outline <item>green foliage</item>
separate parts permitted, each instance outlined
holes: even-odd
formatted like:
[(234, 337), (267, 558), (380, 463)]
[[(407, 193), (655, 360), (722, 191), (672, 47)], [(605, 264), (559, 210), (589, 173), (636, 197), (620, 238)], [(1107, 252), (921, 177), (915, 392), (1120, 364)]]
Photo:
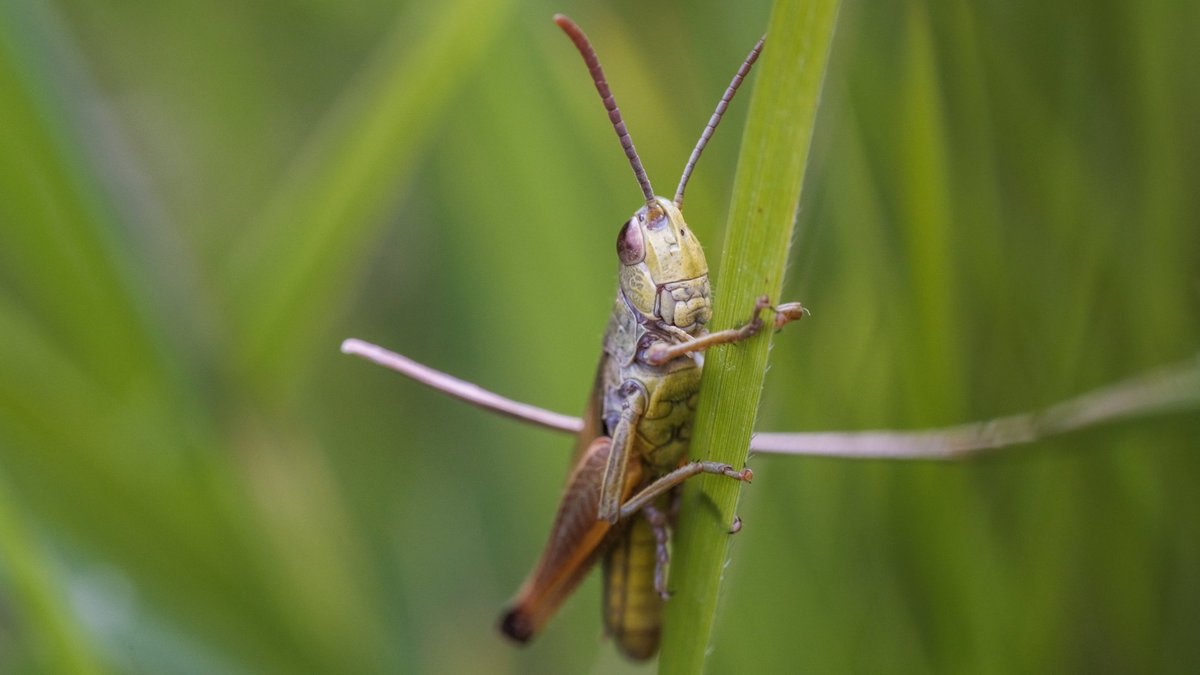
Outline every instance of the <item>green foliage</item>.
[[(737, 64), (768, 23), (766, 1), (699, 8), (692, 4), (295, 2), (40, 3), (0, 2), (0, 671), (11, 672), (617, 672), (626, 667), (598, 637), (598, 583), (589, 581), (531, 647), (518, 651), (495, 635), (494, 620), (542, 546), (568, 459), (568, 440), (464, 408), (336, 351), (342, 337), (365, 337), (519, 399), (570, 412), (583, 406), (614, 285), (613, 236), (641, 199), (576, 53), (549, 20), (555, 10), (571, 14), (592, 36), (651, 177), (666, 191)], [(1194, 353), (1200, 341), (1198, 302), (1200, 126), (1200, 7), (1166, 0), (1124, 4), (911, 2), (843, 6), (815, 130), (784, 299), (803, 300), (814, 315), (775, 338), (757, 429), (922, 427), (1013, 413)], [(755, 457), (712, 634), (709, 672), (924, 672), (1197, 671), (1200, 594), (1199, 419), (1183, 414), (1085, 432), (962, 467)], [(688, 224), (717, 256), (751, 89), (768, 80), (772, 44), (706, 153), (688, 190)], [(717, 269), (716, 292), (726, 311), (743, 315), (731, 269)]]

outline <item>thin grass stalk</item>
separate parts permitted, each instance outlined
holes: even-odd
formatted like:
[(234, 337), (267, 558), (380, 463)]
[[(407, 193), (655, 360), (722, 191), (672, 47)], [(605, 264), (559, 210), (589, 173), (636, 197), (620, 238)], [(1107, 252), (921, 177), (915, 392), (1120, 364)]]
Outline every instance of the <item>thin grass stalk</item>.
[[(722, 250), (713, 325), (723, 328), (744, 321), (756, 297), (765, 294), (778, 301), (801, 192), (821, 88), (840, 3), (836, 0), (779, 0), (773, 8), (762, 64), (754, 90), (740, 156), (725, 243)], [(665, 619), (659, 672), (669, 674), (701, 672), (710, 649), (722, 573), (728, 552), (729, 535), (741, 484), (726, 478), (704, 476), (685, 485), (670, 582), (673, 593)], [(771, 331), (739, 346), (712, 350), (707, 359), (692, 448), (693, 458), (722, 462), (741, 468), (745, 463), (767, 363)]]

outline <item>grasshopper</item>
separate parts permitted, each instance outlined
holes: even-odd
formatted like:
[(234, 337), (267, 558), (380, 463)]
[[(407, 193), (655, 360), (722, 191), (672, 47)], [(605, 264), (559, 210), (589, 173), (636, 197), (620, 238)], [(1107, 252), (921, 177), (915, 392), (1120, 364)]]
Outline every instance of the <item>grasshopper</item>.
[[(738, 328), (708, 332), (711, 307), (707, 262), (701, 247), (681, 214), (684, 191), (692, 170), (727, 106), (762, 50), (762, 39), (751, 50), (718, 105), (688, 161), (673, 200), (655, 195), (594, 51), (583, 31), (565, 15), (554, 19), (581, 54), (642, 191), (646, 203), (620, 228), (615, 245), (620, 265), (618, 291), (604, 338), (602, 353), (576, 445), (575, 457), (545, 551), (500, 621), (502, 633), (523, 644), (534, 636), (599, 558), (603, 562), (605, 585), (605, 626), (620, 650), (632, 659), (647, 659), (657, 651), (663, 601), (666, 596), (665, 574), (671, 491), (689, 477), (707, 472), (749, 482), (753, 472), (717, 463), (687, 461), (688, 444), (706, 348), (745, 340), (763, 328), (762, 312), (770, 307), (766, 298), (757, 299), (750, 321)], [(798, 303), (773, 308), (777, 328), (805, 313)]]
[[(738, 88), (760, 54), (765, 37), (753, 47), (726, 90), (687, 161), (673, 200), (655, 195), (607, 83), (595, 51), (581, 29), (565, 15), (553, 18), (581, 54), (646, 201), (620, 229), (615, 243), (619, 262), (618, 289), (590, 396), (581, 420), (513, 401), (355, 338), (344, 341), (342, 350), (372, 360), (464, 401), (526, 422), (576, 434), (574, 458), (545, 550), (499, 621), (501, 633), (522, 644), (532, 639), (599, 560), (604, 570), (604, 627), (622, 653), (634, 660), (650, 659), (657, 651), (666, 586), (667, 547), (675, 489), (691, 476), (710, 473), (749, 483), (753, 472), (718, 463), (688, 461), (688, 446), (706, 349), (747, 339), (764, 329), (763, 311), (773, 310), (775, 330), (808, 313), (798, 302), (772, 307), (767, 298), (756, 299), (749, 320), (740, 327), (710, 332), (711, 296), (704, 253), (682, 217), (683, 195), (694, 166)], [(1187, 365), (1099, 390), (1041, 411), (932, 431), (783, 434), (758, 434), (750, 449), (766, 452), (872, 458), (948, 459), (1022, 443), (1107, 420), (1200, 403), (1200, 366)]]

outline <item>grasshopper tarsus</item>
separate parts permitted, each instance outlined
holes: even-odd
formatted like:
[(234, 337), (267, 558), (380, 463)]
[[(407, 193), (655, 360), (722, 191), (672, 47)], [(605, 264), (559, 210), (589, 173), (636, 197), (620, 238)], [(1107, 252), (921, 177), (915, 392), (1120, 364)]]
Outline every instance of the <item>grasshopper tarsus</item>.
[(747, 483), (752, 483), (754, 472), (748, 467), (738, 470), (728, 464), (713, 462), (693, 462), (690, 466), (696, 466), (695, 473), (707, 473), (720, 474)]
[(750, 483), (753, 478), (753, 471), (748, 467), (738, 470), (728, 464), (714, 462), (698, 461), (683, 465), (690, 471), (690, 475), (705, 473), (720, 474), (743, 482)]
[(786, 324), (800, 319), (811, 314), (809, 310), (803, 306), (800, 302), (787, 302), (771, 308), (775, 313), (775, 330), (780, 330)]
[[(771, 310), (775, 316), (773, 322), (776, 332), (788, 324), (812, 313), (799, 302), (788, 302), (777, 305), (771, 305), (768, 295), (758, 296), (750, 321), (744, 327), (748, 333), (745, 337), (750, 337), (762, 328), (761, 312), (766, 309)], [(747, 330), (753, 326), (753, 331)]]

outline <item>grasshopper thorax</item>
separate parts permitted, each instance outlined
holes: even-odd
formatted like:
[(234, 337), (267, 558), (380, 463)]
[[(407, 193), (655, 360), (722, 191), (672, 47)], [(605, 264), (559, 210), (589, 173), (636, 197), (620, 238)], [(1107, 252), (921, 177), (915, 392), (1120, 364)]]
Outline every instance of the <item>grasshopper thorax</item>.
[(621, 293), (628, 307), (640, 315), (640, 322), (660, 323), (695, 335), (702, 331), (710, 318), (711, 310), (707, 263), (701, 246), (689, 229), (679, 209), (668, 199), (655, 196), (654, 201), (639, 209), (621, 229), (617, 239), (617, 251), (621, 264), (619, 281)]

